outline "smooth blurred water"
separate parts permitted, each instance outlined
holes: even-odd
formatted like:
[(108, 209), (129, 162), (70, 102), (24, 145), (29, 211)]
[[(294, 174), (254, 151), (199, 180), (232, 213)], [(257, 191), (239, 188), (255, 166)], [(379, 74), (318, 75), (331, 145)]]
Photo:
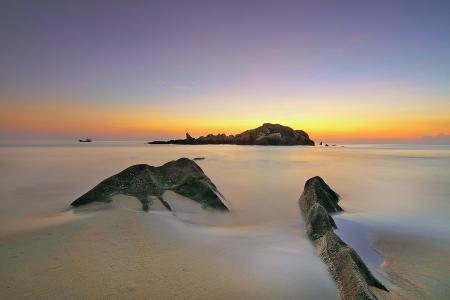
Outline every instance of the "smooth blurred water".
[(249, 225), (298, 219), (297, 201), (303, 189), (304, 182), (312, 176), (319, 175), (342, 196), (342, 205), (350, 219), (381, 224), (385, 226), (392, 225), (407, 230), (441, 236), (450, 236), (450, 222), (448, 216), (450, 212), (450, 146), (366, 145), (347, 145), (343, 147), (289, 147), (214, 145), (191, 146), (169, 145), (147, 145), (143, 142), (98, 142), (88, 143), (66, 142), (9, 142), (0, 144), (0, 234), (31, 228), (38, 225), (65, 219), (60, 213), (65, 210), (72, 201), (105, 178), (133, 164), (142, 163), (157, 165), (182, 157), (206, 157), (197, 162), (225, 196), (234, 218), (219, 221), (231, 224)]

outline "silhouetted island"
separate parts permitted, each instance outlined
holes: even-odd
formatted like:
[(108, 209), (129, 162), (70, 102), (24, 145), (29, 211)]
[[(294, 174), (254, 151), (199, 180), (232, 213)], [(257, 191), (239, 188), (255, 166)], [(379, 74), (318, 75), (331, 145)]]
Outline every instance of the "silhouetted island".
[(209, 134), (206, 136), (202, 136), (198, 138), (194, 138), (188, 133), (186, 133), (186, 138), (184, 139), (171, 140), (167, 141), (155, 141), (147, 143), (149, 144), (176, 144), (191, 145), (214, 144), (225, 144), (248, 145), (306, 145), (313, 146), (315, 145), (314, 141), (310, 139), (308, 134), (302, 130), (295, 130), (289, 127), (277, 124), (266, 123), (257, 128), (245, 131), (236, 135), (216, 134), (218, 135)]

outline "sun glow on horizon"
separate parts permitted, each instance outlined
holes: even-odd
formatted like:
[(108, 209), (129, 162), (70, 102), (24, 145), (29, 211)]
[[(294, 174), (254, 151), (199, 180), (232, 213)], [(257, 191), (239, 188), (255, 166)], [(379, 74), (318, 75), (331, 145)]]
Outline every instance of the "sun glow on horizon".
[(151, 107), (135, 108), (124, 105), (103, 107), (96, 105), (77, 105), (55, 102), (33, 104), (35, 103), (22, 104), (11, 103), (4, 105), (0, 115), (0, 126), (3, 132), (12, 132), (19, 135), (44, 136), (66, 136), (75, 137), (88, 135), (104, 138), (137, 138), (148, 139), (171, 138), (182, 138), (187, 131), (193, 136), (222, 133), (229, 134), (236, 134), (248, 129), (256, 128), (266, 122), (277, 123), (306, 131), (314, 139), (334, 140), (347, 139), (361, 140), (404, 139), (416, 139), (427, 135), (450, 134), (450, 120), (438, 114), (436, 118), (414, 115), (403, 117), (385, 114), (377, 115), (372, 111), (373, 116), (369, 118), (364, 116), (367, 112), (355, 111), (351, 114), (342, 115), (337, 108), (331, 113), (325, 113), (308, 115), (276, 113), (276, 105), (271, 109), (267, 107), (262, 111), (256, 111), (252, 113), (245, 111), (231, 114), (226, 110), (210, 113), (192, 111), (170, 112), (161, 107), (153, 109)]

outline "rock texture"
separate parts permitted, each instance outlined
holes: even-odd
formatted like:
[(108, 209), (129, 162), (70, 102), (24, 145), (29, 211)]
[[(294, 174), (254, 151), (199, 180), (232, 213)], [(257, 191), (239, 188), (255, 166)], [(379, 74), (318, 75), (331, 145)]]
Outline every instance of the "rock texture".
[(134, 165), (106, 179), (70, 204), (75, 207), (96, 201), (101, 202), (107, 202), (111, 201), (111, 196), (118, 194), (122, 194), (138, 198), (142, 204), (143, 210), (148, 210), (153, 201), (157, 199), (162, 202), (165, 207), (171, 210), (170, 205), (162, 199), (162, 195), (167, 189), (189, 198), (201, 204), (203, 208), (210, 208), (227, 211), (228, 209), (222, 201), (224, 199), (216, 187), (195, 162), (187, 158), (181, 158), (177, 160), (169, 162), (159, 167), (155, 167), (144, 164)]
[(330, 213), (342, 211), (342, 208), (338, 205), (339, 197), (324, 181), (321, 177), (316, 176), (306, 181), (304, 190), (300, 198), (299, 203), (305, 222), (305, 228), (308, 236), (315, 246), (317, 251), (323, 262), (327, 265), (328, 269), (338, 288), (341, 299), (377, 299), (374, 293), (370, 290), (369, 285), (383, 290), (388, 291), (384, 285), (375, 278), (354, 249), (349, 246), (339, 238), (334, 231), (336, 225)]
[(301, 130), (295, 130), (289, 127), (278, 124), (266, 123), (257, 128), (245, 131), (236, 135), (227, 135), (223, 134), (202, 136), (196, 139), (192, 137), (187, 132), (185, 139), (172, 140), (166, 141), (159, 141), (149, 142), (149, 144), (187, 144), (191, 145), (212, 144), (226, 144), (249, 145), (309, 145), (314, 146), (314, 141), (311, 140), (306, 132)]

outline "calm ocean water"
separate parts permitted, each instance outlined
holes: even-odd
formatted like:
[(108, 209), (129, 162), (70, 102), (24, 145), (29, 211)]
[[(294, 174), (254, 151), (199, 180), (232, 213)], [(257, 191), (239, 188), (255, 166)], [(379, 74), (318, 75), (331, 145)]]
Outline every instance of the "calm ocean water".
[(450, 146), (368, 145), (347, 145), (343, 147), (268, 147), (221, 145), (190, 146), (168, 145), (147, 145), (143, 142), (96, 142), (83, 144), (75, 142), (2, 142), (0, 148), (0, 235), (63, 220), (62, 213), (71, 202), (103, 179), (133, 164), (142, 163), (157, 165), (182, 157), (206, 157), (199, 164), (224, 195), (236, 216), (230, 221), (248, 225), (284, 220), (288, 218), (298, 218), (297, 200), (302, 192), (304, 183), (310, 176), (321, 175), (342, 197), (342, 204), (347, 213), (346, 218), (381, 226), (390, 226), (395, 229), (443, 237), (450, 236)]

